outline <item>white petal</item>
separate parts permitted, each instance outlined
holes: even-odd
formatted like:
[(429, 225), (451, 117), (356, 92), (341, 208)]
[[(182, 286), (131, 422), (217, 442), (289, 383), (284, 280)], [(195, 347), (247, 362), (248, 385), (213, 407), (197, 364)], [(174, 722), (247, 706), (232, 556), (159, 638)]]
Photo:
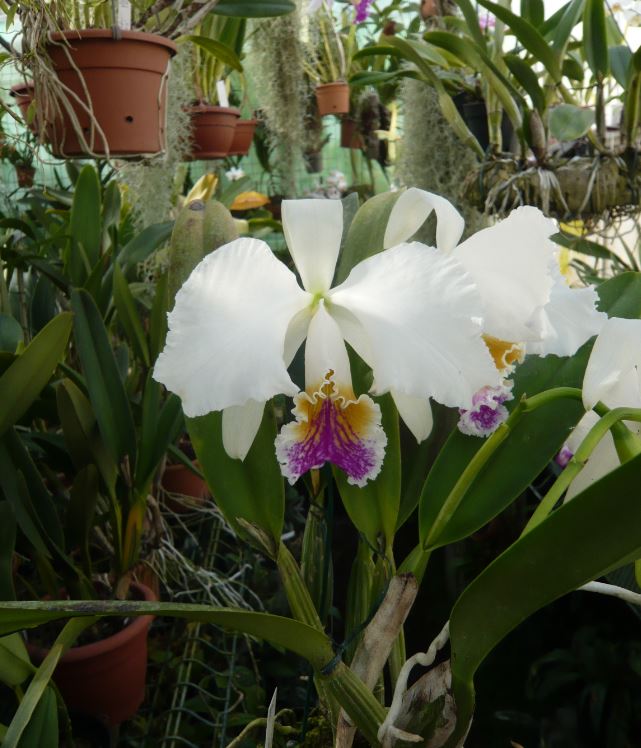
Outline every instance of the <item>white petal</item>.
[[(583, 383), (583, 399), (586, 409), (591, 408), (600, 400), (610, 407), (635, 406), (639, 403), (639, 393), (641, 389), (641, 320), (622, 319), (614, 317), (607, 320), (596, 340), (587, 365)], [(624, 397), (629, 402), (623, 402)]]
[(597, 311), (598, 296), (593, 286), (582, 288), (572, 288), (568, 286), (555, 258), (553, 261), (552, 274), (554, 281), (549, 301), (541, 311), (542, 340), (528, 344), (527, 352), (545, 356), (551, 354), (559, 356), (572, 356), (589, 339), (600, 332), (607, 319), (607, 314)]
[(406, 190), (397, 200), (390, 214), (384, 238), (384, 247), (388, 248), (404, 242), (411, 238), (434, 210), (437, 216), (436, 239), (438, 249), (449, 252), (456, 246), (464, 230), (464, 220), (453, 205), (446, 199), (438, 195), (413, 187)]
[[(473, 393), (487, 385), (498, 385), (500, 377), (480, 334), (480, 327), (473, 319), (479, 315), (480, 299), (474, 286), (457, 261), (433, 248), (417, 243), (398, 246), (368, 258), (354, 267), (345, 282), (329, 293), (330, 311), (340, 324), (345, 339), (358, 353), (367, 352), (366, 362), (372, 367), (374, 374), (373, 392), (380, 394), (390, 391), (426, 400), (431, 397), (450, 407), (471, 407)], [(342, 325), (344, 310), (348, 310), (359, 324)]]
[(244, 460), (255, 438), (261, 423), (266, 402), (258, 402), (254, 400), (249, 400), (242, 406), (232, 406), (223, 410), (222, 419), (222, 437), (224, 449), (230, 457)]
[(425, 440), (431, 432), (433, 425), (433, 418), (429, 400), (411, 397), (393, 390), (391, 393), (400, 416), (406, 425), (419, 443)]
[(283, 200), (282, 207), (282, 215), (283, 229), (290, 253), (300, 274), (305, 289), (313, 294), (326, 292), (331, 286), (340, 247), (343, 229), (343, 207), (340, 200), (318, 199)]
[(484, 332), (501, 340), (520, 342), (538, 340), (541, 336), (540, 310), (549, 300), (553, 281), (550, 272), (550, 262), (555, 246), (548, 237), (557, 230), (555, 222), (547, 218), (536, 208), (525, 206), (514, 211), (504, 220), (489, 228), (481, 230), (454, 249), (453, 255), (460, 260), (478, 287), (484, 302)]
[(305, 371), (306, 391), (315, 393), (327, 377), (330, 370), (333, 372), (332, 379), (341, 393), (348, 391), (353, 395), (350, 365), (347, 352), (341, 331), (337, 323), (326, 310), (324, 302), (321, 300), (315, 313), (309, 325), (305, 351)]
[(195, 269), (177, 294), (174, 309), (168, 316), (169, 330), (165, 347), (154, 367), (154, 378), (181, 397), (185, 414), (194, 417), (251, 401), (264, 402), (279, 393), (294, 395), (298, 389), (289, 377), (283, 357), (286, 332), (293, 317), (311, 302), (311, 297), (298, 286), (295, 276), (273, 254), (265, 242), (243, 238), (231, 242), (207, 256)]

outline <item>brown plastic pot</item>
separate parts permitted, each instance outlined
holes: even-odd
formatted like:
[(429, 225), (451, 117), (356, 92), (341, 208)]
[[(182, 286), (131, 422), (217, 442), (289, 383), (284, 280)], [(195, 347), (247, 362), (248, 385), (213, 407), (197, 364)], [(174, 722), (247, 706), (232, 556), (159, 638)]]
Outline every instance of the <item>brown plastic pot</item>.
[(349, 113), (350, 107), (349, 97), (350, 95), (349, 86), (344, 80), (330, 83), (318, 85), (315, 91), (319, 114), (323, 116), (334, 114), (345, 114)]
[(29, 128), (32, 132), (37, 133), (38, 129), (35, 118), (28, 124), (28, 111), (34, 97), (34, 85), (30, 82), (13, 85), (10, 94), (15, 100), (20, 110), (23, 120), (27, 123)]
[(252, 143), (255, 130), (258, 123), (256, 119), (245, 120), (239, 119), (236, 124), (233, 139), (228, 154), (230, 156), (243, 156), (248, 154)]
[(194, 146), (192, 153), (192, 160), (204, 160), (224, 158), (228, 155), (233, 142), (236, 126), (240, 116), (240, 112), (237, 108), (201, 105), (190, 108), (192, 123), (192, 128)]
[[(115, 726), (132, 717), (144, 700), (147, 662), (147, 635), (153, 616), (148, 615), (133, 618), (132, 622), (119, 632), (98, 642), (70, 648), (61, 658), (54, 672), (53, 678), (63, 697), (68, 709), (93, 716), (111, 726)], [(40, 664), (49, 650), (27, 645), (33, 664)], [(140, 583), (132, 583), (132, 587), (138, 591), (145, 601), (158, 600), (152, 590)]]
[(349, 118), (343, 118), (341, 122), (341, 148), (361, 149), (364, 145), (362, 135), (358, 130), (356, 120)]
[(176, 52), (176, 44), (163, 37), (143, 32), (121, 31), (122, 39), (115, 39), (110, 29), (84, 29), (54, 33), (46, 46), (53, 68), (62, 84), (72, 91), (79, 100), (71, 96), (68, 101), (81, 127), (88, 149), (79, 136), (64, 105), (57, 111), (43, 112), (47, 121), (46, 132), (53, 154), (59, 157), (74, 157), (94, 154), (128, 158), (161, 153), (166, 147), (166, 103), (169, 60)]

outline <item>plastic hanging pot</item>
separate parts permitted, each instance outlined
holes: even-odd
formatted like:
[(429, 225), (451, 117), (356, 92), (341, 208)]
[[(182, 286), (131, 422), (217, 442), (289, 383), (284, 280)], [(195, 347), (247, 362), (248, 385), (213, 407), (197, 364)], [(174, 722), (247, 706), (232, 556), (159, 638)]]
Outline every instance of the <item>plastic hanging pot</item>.
[(110, 29), (82, 29), (52, 34), (46, 46), (54, 71), (63, 87), (64, 101), (54, 103), (50, 96), (45, 104), (46, 136), (56, 157), (75, 157), (91, 155), (130, 158), (158, 154), (166, 149), (166, 115), (167, 83), (170, 59), (176, 52), (176, 45), (164, 37), (142, 32), (122, 31), (117, 39)]
[(191, 114), (193, 139), (194, 145), (191, 156), (192, 160), (200, 160), (219, 159), (228, 156), (233, 142), (236, 128), (241, 112), (236, 108), (202, 105), (189, 108)]
[(349, 117), (344, 117), (341, 122), (341, 140), (340, 144), (342, 148), (358, 149), (362, 149), (364, 145), (362, 136), (358, 129), (356, 121)]
[(349, 113), (350, 107), (350, 95), (349, 86), (344, 80), (330, 83), (318, 85), (315, 91), (319, 114), (323, 116), (334, 114), (334, 115), (345, 114)]
[[(149, 615), (132, 618), (130, 623), (118, 632), (99, 641), (71, 648), (62, 656), (54, 672), (53, 678), (62, 695), (69, 710), (94, 717), (110, 726), (116, 726), (134, 715), (144, 700), (147, 662), (147, 633), (154, 616)], [(132, 583), (132, 587), (144, 601), (156, 601), (157, 597), (150, 588), (139, 583)], [(49, 651), (28, 643), (28, 650), (34, 664), (40, 664)]]
[(236, 124), (234, 134), (228, 156), (243, 156), (248, 154), (252, 143), (255, 130), (259, 120), (253, 119), (244, 120), (239, 119)]

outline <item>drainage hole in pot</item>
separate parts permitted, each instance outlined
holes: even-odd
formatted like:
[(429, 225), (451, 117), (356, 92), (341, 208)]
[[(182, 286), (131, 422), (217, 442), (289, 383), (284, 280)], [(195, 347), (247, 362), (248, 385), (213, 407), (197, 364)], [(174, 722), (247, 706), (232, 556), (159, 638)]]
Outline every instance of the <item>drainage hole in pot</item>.
[(129, 115), (125, 117), (125, 120), (130, 123), (131, 123), (134, 121), (134, 117), (131, 115)]

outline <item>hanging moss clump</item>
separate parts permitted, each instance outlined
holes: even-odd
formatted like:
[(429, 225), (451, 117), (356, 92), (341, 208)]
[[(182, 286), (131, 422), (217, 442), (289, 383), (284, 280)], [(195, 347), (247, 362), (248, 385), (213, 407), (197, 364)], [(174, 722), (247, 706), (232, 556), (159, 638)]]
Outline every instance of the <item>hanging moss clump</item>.
[(280, 190), (287, 196), (294, 196), (296, 192), (296, 171), (306, 144), (305, 122), (309, 92), (309, 86), (304, 73), (304, 49), (302, 34), (301, 0), (297, 0), (295, 11), (284, 16), (271, 19), (261, 19), (253, 23), (250, 32), (251, 44), (246, 64), (249, 79), (253, 82), (253, 94), (266, 124), (274, 153), (273, 164)]
[[(400, 90), (400, 99), (403, 116), (403, 135), (397, 172), (404, 185), (417, 187), (442, 195), (455, 205), (465, 219), (465, 236), (472, 234), (485, 226), (484, 216), (463, 196), (462, 186), (469, 173), (477, 167), (477, 160), (473, 152), (458, 139), (441, 112), (435, 90), (423, 82), (411, 79), (405, 79)], [(433, 218), (427, 223), (421, 239), (433, 244), (435, 223)]]

